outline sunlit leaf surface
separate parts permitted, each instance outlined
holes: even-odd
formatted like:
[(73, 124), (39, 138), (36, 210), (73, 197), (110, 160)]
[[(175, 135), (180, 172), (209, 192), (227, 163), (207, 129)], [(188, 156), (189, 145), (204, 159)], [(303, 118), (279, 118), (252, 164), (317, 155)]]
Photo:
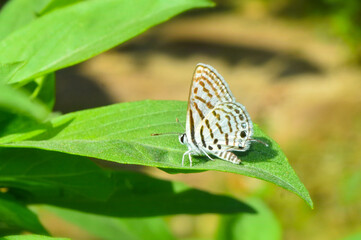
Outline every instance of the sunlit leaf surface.
[[(17, 141), (13, 138), (15, 142), (3, 143), (3, 146), (37, 148), (97, 158), (120, 163), (150, 166), (167, 169), (177, 172), (207, 170), (214, 170), (235, 173), (257, 178), (273, 183), (299, 195), (312, 207), (312, 201), (306, 189), (290, 165), (277, 143), (262, 132), (256, 124), (254, 128), (254, 137), (268, 143), (269, 147), (255, 143), (247, 152), (239, 154), (242, 161), (242, 165), (236, 165), (222, 160), (210, 161), (205, 157), (195, 157), (191, 168), (188, 164), (181, 165), (182, 154), (186, 151), (186, 147), (178, 142), (178, 135), (151, 136), (152, 133), (180, 132), (185, 131), (175, 122), (178, 117), (184, 126), (186, 113), (186, 102), (174, 101), (145, 101), (117, 104), (105, 107), (71, 113), (55, 118), (48, 127), (44, 125), (40, 128), (17, 136), (20, 139), (25, 139), (27, 134), (30, 138), (25, 141)], [(0, 138), (0, 142), (7, 140)]]

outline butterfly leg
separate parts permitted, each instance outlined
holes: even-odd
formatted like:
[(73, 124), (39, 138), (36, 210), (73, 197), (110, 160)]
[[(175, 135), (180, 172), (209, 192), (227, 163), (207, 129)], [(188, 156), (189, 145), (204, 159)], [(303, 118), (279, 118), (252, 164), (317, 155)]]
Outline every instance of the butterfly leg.
[(238, 158), (234, 153), (226, 151), (214, 151), (216, 152), (212, 153), (221, 159), (231, 162), (234, 164), (239, 164), (241, 163), (241, 159)]
[(190, 163), (190, 167), (192, 167), (192, 163), (191, 150), (188, 154)]
[(188, 154), (190, 162), (190, 166), (192, 166), (191, 151), (190, 149), (184, 153), (182, 159), (182, 166), (184, 166), (184, 161), (185, 155), (187, 155)]
[(200, 149), (210, 160), (214, 161), (214, 159), (210, 157), (204, 149), (200, 148)]

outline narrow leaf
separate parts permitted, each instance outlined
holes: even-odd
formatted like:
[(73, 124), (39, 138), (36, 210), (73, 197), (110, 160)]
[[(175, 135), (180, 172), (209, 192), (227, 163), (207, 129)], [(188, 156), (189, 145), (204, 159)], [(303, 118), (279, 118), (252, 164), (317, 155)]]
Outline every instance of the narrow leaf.
[(31, 97), (32, 99), (36, 99), (46, 105), (49, 110), (53, 109), (53, 108), (55, 101), (55, 73), (51, 73), (44, 76), (37, 78), (34, 80), (37, 84), (36, 88), (33, 92)]
[(53, 73), (49, 73), (49, 74), (34, 79), (25, 85), (17, 89), (19, 89), (23, 90), (29, 93), (29, 98), (32, 100), (38, 101), (45, 105), (50, 110), (52, 109), (55, 102), (55, 74)]
[(213, 5), (209, 0), (174, 0), (170, 1), (164, 0), (153, 0), (155, 1), (143, 0), (132, 1), (124, 0), (105, 0), (95, 1), (86, 1), (60, 8), (48, 13), (8, 36), (0, 42), (0, 62), (10, 62), (25, 61), (25, 65), (11, 78), (10, 83), (14, 83), (34, 78), (67, 66), (75, 64), (85, 60), (111, 48), (143, 32), (149, 28), (166, 20), (182, 12), (192, 8), (201, 7), (208, 7)]
[(39, 102), (35, 100), (35, 101), (30, 100), (30, 97), (23, 91), (19, 89), (15, 89), (8, 85), (0, 83), (0, 109), (2, 109), (14, 113), (16, 113), (37, 119), (39, 121), (44, 121), (47, 117), (49, 115), (49, 111), (46, 106)]
[(25, 139), (32, 135), (34, 136), (44, 131), (40, 129), (42, 125), (45, 130), (48, 123), (46, 122), (41, 124), (35, 119), (30, 118), (26, 116), (20, 115), (15, 112), (9, 112), (9, 109), (5, 110), (0, 108), (0, 142), (2, 141), (6, 142), (8, 141)]
[(14, 199), (9, 195), (0, 192), (0, 225), (6, 225), (10, 228), (17, 228), (24, 231), (28, 231), (39, 234), (48, 234), (47, 232), (41, 224), (36, 215), (31, 211), (24, 205)]
[[(191, 168), (187, 161), (184, 167), (181, 163), (183, 153), (187, 150), (185, 146), (180, 144), (176, 135), (150, 136), (154, 133), (181, 132), (185, 131), (174, 121), (178, 117), (185, 126), (186, 108), (186, 102), (172, 101), (141, 101), (139, 102), (125, 103), (67, 114), (53, 120), (47, 129), (39, 129), (40, 134), (26, 141), (20, 141), (6, 144), (2, 146), (38, 148), (97, 158), (127, 164), (135, 164), (177, 170), (214, 170), (235, 173), (258, 178), (273, 183), (299, 195), (312, 207), (312, 201), (307, 190), (298, 178), (278, 144), (262, 132), (257, 125), (253, 126), (255, 138), (267, 142), (269, 147), (259, 144), (252, 144), (251, 149), (244, 153), (240, 154), (242, 165), (236, 165), (222, 160), (210, 161), (205, 157), (194, 157), (194, 164)], [(27, 133), (29, 137), (34, 136), (35, 130)], [(16, 136), (20, 138), (25, 136)]]
[(0, 237), (0, 240), (71, 240), (68, 238), (58, 238), (45, 236), (39, 235), (14, 235), (12, 236)]

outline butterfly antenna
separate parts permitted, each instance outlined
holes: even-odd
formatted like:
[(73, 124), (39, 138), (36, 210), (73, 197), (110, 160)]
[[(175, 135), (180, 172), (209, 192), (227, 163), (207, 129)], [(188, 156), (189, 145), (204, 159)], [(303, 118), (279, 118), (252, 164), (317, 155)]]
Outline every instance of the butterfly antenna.
[[(150, 135), (152, 136), (167, 135), (171, 135), (175, 134), (180, 135), (183, 133), (175, 132), (170, 132), (166, 133), (155, 133)], [(184, 126), (180, 123), (178, 118), (176, 118), (176, 122), (184, 129)]]
[(167, 135), (174, 135), (175, 134), (180, 135), (183, 133), (173, 132), (170, 132), (166, 133), (155, 133), (150, 135), (152, 136)]
[(263, 144), (267, 147), (268, 147), (270, 146), (266, 143), (260, 140), (256, 139), (248, 139), (248, 140), (256, 142)]
[(185, 132), (185, 127), (181, 124), (178, 118), (176, 118), (176, 122), (184, 129)]

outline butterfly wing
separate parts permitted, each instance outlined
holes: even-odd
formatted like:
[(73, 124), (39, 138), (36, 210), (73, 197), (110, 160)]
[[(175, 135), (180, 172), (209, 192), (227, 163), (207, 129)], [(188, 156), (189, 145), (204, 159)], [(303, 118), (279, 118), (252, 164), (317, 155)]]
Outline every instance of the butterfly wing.
[(251, 139), (253, 134), (253, 124), (244, 106), (236, 102), (225, 102), (217, 105), (204, 119), (201, 123), (198, 131), (196, 131), (196, 137), (201, 141), (199, 145), (202, 150), (217, 156), (222, 159), (236, 163), (241, 162), (231, 151), (245, 151), (250, 148), (250, 143), (249, 139)]
[(235, 102), (235, 99), (232, 94), (230, 90), (228, 85), (223, 78), (215, 69), (210, 66), (205, 64), (199, 63), (196, 67), (193, 77), (189, 95), (186, 126), (186, 131), (187, 137), (190, 141), (193, 146), (193, 148), (197, 148), (196, 132), (196, 128), (200, 129), (199, 128), (200, 124), (211, 111), (219, 104), (225, 102)]

